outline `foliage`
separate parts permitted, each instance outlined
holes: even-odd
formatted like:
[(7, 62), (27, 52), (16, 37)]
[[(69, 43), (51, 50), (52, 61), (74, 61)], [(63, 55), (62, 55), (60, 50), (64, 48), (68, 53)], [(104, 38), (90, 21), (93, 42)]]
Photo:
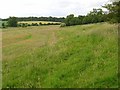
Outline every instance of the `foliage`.
[(41, 21), (39, 24), (40, 25), (42, 25)]
[(67, 25), (65, 23), (61, 23), (60, 26), (61, 27), (65, 27)]
[[(58, 18), (57, 17), (53, 17), (49, 16), (51, 17), (17, 17), (17, 20), (20, 21), (47, 21), (60, 22), (64, 22), (62, 21), (66, 18), (62, 17)], [(3, 21), (7, 21), (9, 19), (2, 19)]]
[(114, 2), (111, 4), (107, 4), (103, 6), (104, 8), (108, 9), (109, 13), (108, 12), (107, 18), (108, 18), (110, 22), (116, 23), (116, 22), (120, 23), (120, 12), (119, 14), (120, 10), (120, 1), (118, 2)]
[(8, 27), (8, 22), (6, 21), (0, 21), (0, 28), (4, 28)]
[(92, 9), (94, 10), (89, 12), (91, 13), (89, 13), (85, 16), (83, 16), (79, 15), (78, 17), (74, 17), (74, 15), (72, 14), (68, 15), (64, 21), (64, 24), (65, 22), (67, 26), (78, 25), (84, 24), (97, 23), (102, 22), (109, 21), (113, 23), (119, 22), (118, 23), (120, 22), (120, 13), (119, 15), (120, 9), (120, 1), (118, 2), (114, 2), (111, 4), (107, 4), (104, 6), (103, 7), (107, 9), (108, 9), (109, 13), (104, 12), (103, 10), (99, 8), (100, 9)]
[(64, 24), (65, 22), (67, 26), (77, 25), (86, 24), (94, 23), (103, 22), (105, 21), (105, 15), (103, 11), (101, 10), (103, 9), (93, 9), (93, 11), (92, 11), (85, 16), (83, 16), (79, 15), (78, 17), (74, 17), (74, 15), (72, 14), (68, 15), (64, 21)]
[(33, 26), (37, 26), (50, 25), (60, 25), (60, 23), (58, 22), (51, 22), (39, 21), (32, 21), (34, 22), (30, 21), (32, 22), (24, 21), (24, 22), (20, 22), (19, 21), (18, 26), (21, 27)]
[[(67, 25), (65, 26), (80, 25), (85, 24), (96, 23), (109, 21), (113, 23), (120, 22), (120, 13), (119, 15), (120, 9), (120, 1), (118, 2), (114, 2), (111, 4), (107, 4), (103, 6), (101, 7), (103, 7), (107, 9), (108, 9), (109, 12), (107, 13), (105, 12), (101, 9), (100, 8), (98, 9), (93, 8), (93, 11), (91, 11), (85, 16), (80, 15), (77, 17), (74, 16), (74, 14), (71, 14), (66, 17), (67, 18), (61, 17), (62, 18), (53, 17), (49, 16), (51, 17), (11, 17), (7, 19), (2, 19), (3, 21), (8, 20), (8, 26), (13, 27), (21, 26), (24, 27), (24, 23), (23, 25), (18, 24), (20, 25), (17, 25), (17, 21), (50, 21), (59, 22), (63, 22)], [(60, 23), (53, 23), (47, 22), (49, 23), (44, 23), (44, 24), (40, 22), (41, 23), (35, 23), (29, 24), (28, 22), (27, 26), (33, 26), (48, 25), (60, 25)], [(26, 23), (25, 26), (26, 28)]]
[(16, 17), (9, 17), (8, 22), (8, 26), (11, 27), (17, 27), (17, 22), (18, 22)]
[(38, 26), (38, 23), (32, 23), (31, 27), (32, 26)]
[(5, 28), (6, 27), (4, 22), (3, 24), (2, 22), (2, 28)]

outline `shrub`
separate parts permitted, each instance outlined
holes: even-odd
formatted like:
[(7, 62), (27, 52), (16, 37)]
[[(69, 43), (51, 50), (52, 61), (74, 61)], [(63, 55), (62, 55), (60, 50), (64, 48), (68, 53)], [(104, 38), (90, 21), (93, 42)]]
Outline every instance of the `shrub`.
[(16, 25), (19, 27), (22, 27), (22, 24), (20, 23)]
[(31, 26), (29, 23), (28, 26)]
[(60, 26), (61, 27), (65, 27), (67, 25), (65, 23), (61, 23)]
[(47, 25), (51, 25), (51, 23), (47, 23)]
[(42, 25), (41, 21), (39, 24), (40, 25)]
[(32, 23), (32, 26), (40, 26), (36, 23)]
[(28, 26), (27, 23), (22, 23), (22, 27), (27, 27)]
[(2, 28), (5, 28), (6, 27), (4, 23), (2, 23)]
[(8, 26), (13, 27), (17, 27), (17, 18), (15, 17), (10, 17), (8, 20)]

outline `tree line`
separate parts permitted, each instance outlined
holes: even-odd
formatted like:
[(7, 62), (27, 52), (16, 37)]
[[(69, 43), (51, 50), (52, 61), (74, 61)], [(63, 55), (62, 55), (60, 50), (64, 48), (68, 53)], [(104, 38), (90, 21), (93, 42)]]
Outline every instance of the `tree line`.
[(71, 14), (66, 17), (64, 21), (64, 24), (61, 24), (62, 27), (67, 26), (77, 25), (86, 24), (94, 23), (105, 22), (116, 23), (120, 23), (120, 12), (119, 14), (120, 10), (120, 1), (118, 2), (114, 2), (111, 4), (107, 4), (101, 7), (108, 9), (107, 10), (109, 11), (107, 12), (106, 12), (99, 8), (100, 9), (94, 9), (91, 11), (85, 16), (80, 15), (77, 17), (74, 16), (74, 14)]
[[(40, 23), (34, 23), (34, 22), (30, 24), (26, 22), (27, 23), (21, 23), (23, 22), (19, 23), (17, 22), (21, 20), (17, 20), (19, 19), (16, 17), (10, 17), (7, 19), (1, 20), (3, 21), (7, 21), (7, 24), (3, 23), (2, 22), (2, 26), (3, 28), (8, 27), (22, 27), (33, 26), (37, 26), (50, 25), (60, 25), (60, 22), (54, 22), (52, 21), (47, 23), (43, 23), (39, 22)], [(34, 20), (33, 19), (33, 21), (34, 21)], [(59, 20), (58, 19), (58, 21), (59, 21)]]
[[(16, 17), (17, 21), (48, 21), (59, 22), (63, 22), (65, 18), (64, 17), (56, 18), (58, 17), (53, 17), (49, 16), (51, 17)], [(6, 19), (2, 19), (2, 21), (8, 21), (10, 17)]]
[[(103, 22), (107, 22), (109, 21), (111, 23), (120, 23), (120, 1), (118, 2), (114, 2), (111, 4), (106, 4), (103, 6), (102, 7), (107, 9), (109, 11), (105, 12), (102, 9), (98, 8), (100, 9), (95, 9), (95, 8), (86, 15), (82, 16), (83, 15), (80, 15), (77, 17), (74, 16), (74, 14), (71, 14), (66, 17), (67, 18), (61, 17), (63, 18), (51, 17), (20, 17), (22, 18), (18, 17), (10, 17), (6, 19), (1, 19), (4, 21), (8, 20), (6, 21), (8, 21), (8, 25), (9, 27), (13, 27), (22, 26), (22, 27), (31, 26), (48, 25), (60, 25), (57, 23), (50, 23), (46, 24), (38, 23), (40, 24), (34, 23), (30, 24), (32, 25), (28, 24), (19, 24), (16, 22), (21, 21), (51, 21), (58, 22), (62, 22), (61, 27), (67, 26), (78, 25), (86, 24), (95, 23)], [(5, 27), (4, 23), (3, 22), (2, 26)]]
[(106, 17), (105, 19), (106, 15), (107, 14), (103, 13), (102, 9), (93, 9), (93, 11), (92, 11), (85, 16), (83, 16), (79, 15), (78, 17), (74, 17), (74, 14), (72, 14), (68, 15), (64, 21), (64, 22), (66, 25), (67, 26), (77, 25), (86, 24), (95, 23), (102, 22), (106, 21)]

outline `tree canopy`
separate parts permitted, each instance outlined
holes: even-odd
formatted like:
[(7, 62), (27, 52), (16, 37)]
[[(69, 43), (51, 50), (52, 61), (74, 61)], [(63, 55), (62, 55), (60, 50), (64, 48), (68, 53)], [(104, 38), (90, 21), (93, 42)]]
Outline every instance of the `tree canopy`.
[(79, 15), (78, 17), (74, 17), (74, 14), (72, 14), (68, 15), (64, 21), (64, 22), (67, 26), (76, 25), (86, 24), (93, 23), (104, 22), (105, 20), (105, 15), (102, 9), (93, 9), (93, 11), (92, 11), (85, 16)]
[(107, 4), (103, 6), (105, 8), (110, 12), (107, 14), (108, 20), (114, 23), (116, 22), (120, 23), (120, 12), (119, 14), (120, 10), (120, 1), (118, 2), (114, 2), (111, 4)]
[(17, 27), (17, 18), (15, 17), (9, 17), (8, 22), (8, 26), (11, 27)]

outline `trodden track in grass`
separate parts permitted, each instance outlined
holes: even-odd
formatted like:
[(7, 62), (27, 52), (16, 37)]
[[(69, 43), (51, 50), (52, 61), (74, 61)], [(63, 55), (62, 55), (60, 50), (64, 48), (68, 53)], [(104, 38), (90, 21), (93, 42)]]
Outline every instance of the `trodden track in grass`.
[(118, 36), (117, 25), (110, 24), (106, 23), (100, 23), (98, 24), (93, 24), (73, 26), (61, 28), (58, 26), (42, 26), (32, 27), (20, 28), (22, 27), (16, 28), (7, 28), (2, 30), (3, 38), (3, 44), (2, 42), (3, 50), (3, 61), (2, 66), (3, 70), (2, 75), (3, 73), (3, 88), (9, 87), (26, 88), (31, 88), (29, 87), (38, 88), (109, 88), (114, 88), (118, 87), (118, 76), (117, 78), (118, 70)]

